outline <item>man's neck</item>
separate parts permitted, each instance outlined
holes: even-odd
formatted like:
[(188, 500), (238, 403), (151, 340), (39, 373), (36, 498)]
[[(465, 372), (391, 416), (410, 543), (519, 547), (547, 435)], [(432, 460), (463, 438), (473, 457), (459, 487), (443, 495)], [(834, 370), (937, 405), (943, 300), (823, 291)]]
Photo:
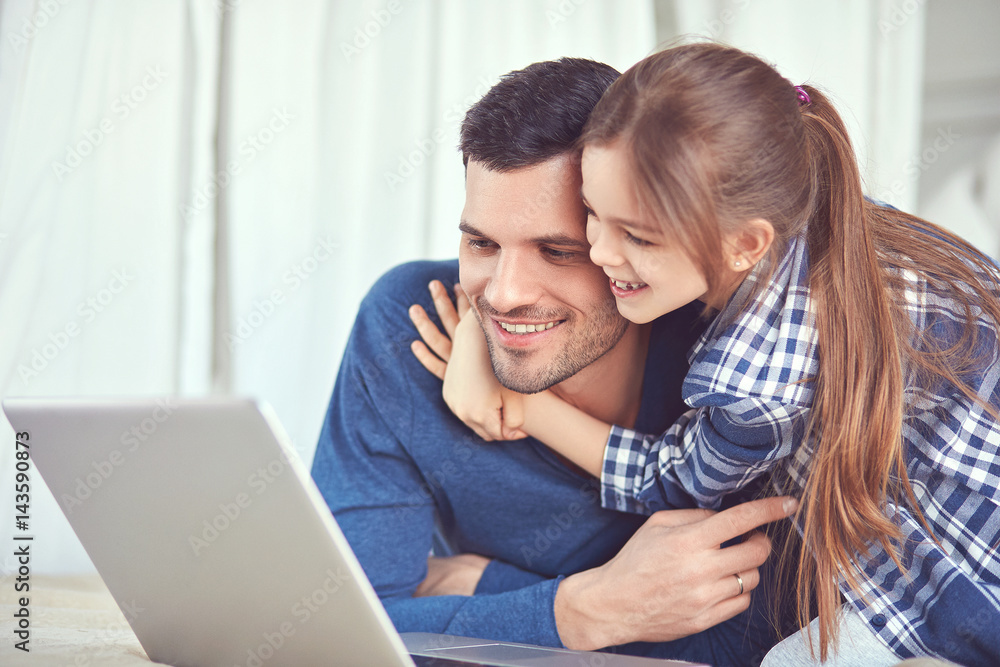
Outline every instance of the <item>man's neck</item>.
[(630, 324), (622, 338), (612, 350), (570, 378), (552, 387), (552, 392), (567, 402), (602, 421), (627, 427), (633, 427), (639, 411), (642, 394), (642, 387), (649, 340), (650, 325)]

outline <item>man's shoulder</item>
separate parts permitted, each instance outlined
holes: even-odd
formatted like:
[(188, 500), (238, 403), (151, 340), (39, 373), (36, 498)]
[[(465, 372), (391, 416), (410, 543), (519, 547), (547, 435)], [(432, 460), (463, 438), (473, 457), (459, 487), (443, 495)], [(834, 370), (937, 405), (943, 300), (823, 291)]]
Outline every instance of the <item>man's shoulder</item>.
[(429, 302), (428, 283), (433, 280), (439, 280), (449, 288), (458, 281), (459, 272), (457, 259), (440, 261), (424, 260), (407, 262), (396, 266), (386, 272), (375, 282), (365, 299), (365, 303), (375, 302), (379, 303), (390, 302), (405, 303), (407, 307), (412, 304)]
[(661, 316), (652, 322), (652, 338), (651, 347), (665, 348), (673, 351), (681, 350), (686, 360), (687, 351), (692, 347), (705, 330), (709, 321), (704, 315), (704, 305), (696, 300)]
[(699, 302), (693, 302), (655, 319), (652, 326), (643, 379), (643, 392), (640, 412), (635, 425), (640, 432), (659, 433), (667, 430), (689, 407), (682, 400), (682, 386), (689, 369), (687, 358), (688, 352), (705, 329), (706, 321), (701, 315), (702, 307)]
[(351, 334), (342, 359), (341, 372), (361, 381), (355, 387), (364, 385), (369, 393), (378, 394), (381, 399), (391, 400), (393, 419), (398, 420), (410, 414), (403, 406), (431, 396), (440, 397), (440, 380), (422, 368), (410, 351), (410, 343), (421, 338), (407, 315), (412, 304), (421, 304), (435, 323), (439, 321), (428, 290), (428, 283), (435, 278), (450, 286), (458, 279), (458, 260), (444, 261), (417, 261), (401, 264), (387, 271), (376, 281), (360, 304)]
[[(441, 280), (449, 289), (458, 279), (458, 260), (442, 261), (416, 261), (404, 263), (389, 270), (377, 280), (360, 303), (345, 358), (350, 359), (381, 356), (399, 361), (401, 356), (419, 366), (415, 358), (410, 359), (409, 344), (420, 337), (408, 315), (409, 308), (415, 304), (421, 305), (434, 323), (441, 326), (427, 284), (432, 280)], [(421, 369), (417, 376), (436, 379), (433, 375)], [(401, 373), (405, 364), (394, 363)]]

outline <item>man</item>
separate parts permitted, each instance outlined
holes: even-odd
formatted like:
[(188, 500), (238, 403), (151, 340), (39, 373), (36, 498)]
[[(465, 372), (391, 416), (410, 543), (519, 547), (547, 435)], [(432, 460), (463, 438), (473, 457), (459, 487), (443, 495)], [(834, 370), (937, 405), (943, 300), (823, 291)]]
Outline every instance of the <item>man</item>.
[[(582, 409), (606, 421), (660, 433), (684, 410), (679, 387), (687, 367), (685, 355), (702, 328), (690, 307), (639, 327), (619, 317), (604, 273), (589, 261), (575, 144), (589, 112), (618, 72), (585, 59), (536, 64), (508, 75), (468, 112), (462, 128), (462, 148), (468, 172), (459, 262), (416, 262), (398, 267), (381, 278), (363, 302), (344, 357), (314, 461), (313, 476), (397, 628), (586, 649), (630, 644), (621, 651), (725, 664), (739, 663), (773, 643), (766, 617), (746, 611), (770, 542), (761, 534), (720, 550), (720, 544), (787, 514), (779, 498), (743, 505), (714, 516), (703, 510), (662, 511), (648, 520), (599, 508), (597, 482), (574, 469), (532, 438), (501, 444), (484, 443), (451, 414), (441, 398), (441, 382), (423, 368), (409, 350), (417, 334), (406, 318), (410, 304), (431, 305), (426, 285), (433, 280), (452, 286), (459, 276), (492, 341), (495, 369), (506, 385), (522, 391), (553, 390)], [(427, 559), (436, 533), (458, 557)]]

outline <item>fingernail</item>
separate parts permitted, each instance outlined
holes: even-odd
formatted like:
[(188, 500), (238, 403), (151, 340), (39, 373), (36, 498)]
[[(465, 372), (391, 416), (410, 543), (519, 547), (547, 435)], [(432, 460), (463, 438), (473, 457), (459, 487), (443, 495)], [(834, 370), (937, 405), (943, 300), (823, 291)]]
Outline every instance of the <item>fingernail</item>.
[(791, 515), (797, 510), (798, 506), (798, 501), (794, 498), (787, 498), (783, 503), (782, 507), (786, 515)]
[(435, 292), (439, 290), (439, 285), (438, 281), (434, 280), (428, 284), (428, 287), (431, 292)]

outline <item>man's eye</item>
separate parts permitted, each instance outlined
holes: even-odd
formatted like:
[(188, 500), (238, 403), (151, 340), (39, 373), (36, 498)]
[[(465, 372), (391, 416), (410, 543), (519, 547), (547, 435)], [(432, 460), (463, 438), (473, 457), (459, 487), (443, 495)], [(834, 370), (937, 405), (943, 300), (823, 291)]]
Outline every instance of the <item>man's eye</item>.
[(469, 238), (467, 242), (468, 246), (474, 249), (482, 250), (491, 249), (496, 245), (491, 241), (485, 239), (473, 238)]
[(577, 253), (573, 252), (560, 250), (553, 248), (544, 248), (543, 252), (551, 258), (559, 260), (565, 260), (574, 258)]

